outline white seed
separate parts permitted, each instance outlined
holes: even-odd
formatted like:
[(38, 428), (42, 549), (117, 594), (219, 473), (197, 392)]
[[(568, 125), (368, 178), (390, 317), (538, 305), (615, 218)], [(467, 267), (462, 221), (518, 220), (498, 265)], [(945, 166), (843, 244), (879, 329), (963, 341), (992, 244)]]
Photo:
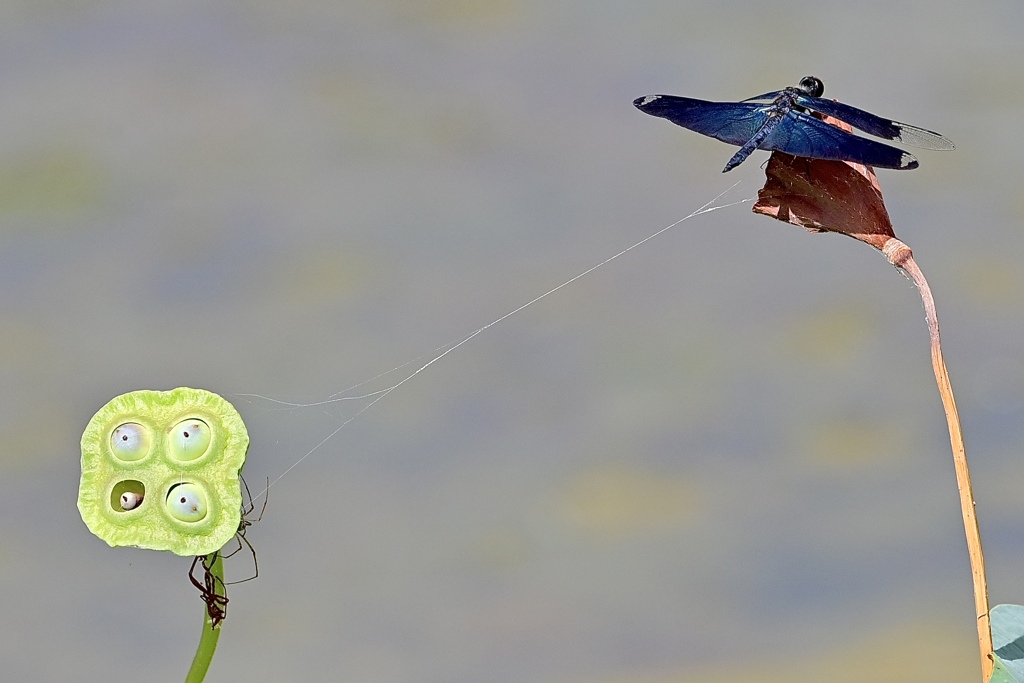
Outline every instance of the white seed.
[(138, 507), (143, 502), (143, 495), (141, 494), (130, 491), (126, 491), (121, 496), (120, 500), (122, 509), (126, 511), (132, 510)]

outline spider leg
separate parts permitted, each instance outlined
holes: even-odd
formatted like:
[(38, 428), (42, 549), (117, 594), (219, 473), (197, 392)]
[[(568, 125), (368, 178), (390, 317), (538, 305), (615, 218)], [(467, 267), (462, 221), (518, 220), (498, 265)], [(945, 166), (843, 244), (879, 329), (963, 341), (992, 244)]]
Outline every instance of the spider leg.
[(236, 534), (236, 538), (241, 540), (239, 546), (243, 541), (248, 548), (253, 558), (254, 566), (254, 574), (248, 578), (230, 582), (226, 582), (226, 585), (233, 585), (243, 583), (258, 578), (259, 574), (257, 555), (255, 549), (245, 536), (244, 534), (240, 533)]

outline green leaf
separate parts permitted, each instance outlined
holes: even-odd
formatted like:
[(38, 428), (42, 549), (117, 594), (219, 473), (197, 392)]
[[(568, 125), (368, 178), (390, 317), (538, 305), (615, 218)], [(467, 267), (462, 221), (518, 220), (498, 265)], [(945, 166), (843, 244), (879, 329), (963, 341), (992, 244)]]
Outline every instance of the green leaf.
[(991, 628), (995, 653), (994, 669), (989, 683), (1024, 683), (1024, 606), (1007, 604), (995, 606), (990, 612)]
[(1019, 679), (1012, 674), (1007, 668), (1002, 660), (997, 655), (994, 660), (994, 666), (993, 671), (988, 683), (1021, 683)]
[(234, 407), (218, 395), (199, 389), (181, 388), (166, 392), (140, 390), (111, 399), (89, 422), (82, 437), (82, 474), (78, 504), (83, 519), (92, 532), (112, 546), (129, 546), (170, 551), (183, 556), (207, 555), (223, 547), (238, 530), (241, 513), (241, 494), (238, 476), (244, 462), (249, 440), (245, 426)]

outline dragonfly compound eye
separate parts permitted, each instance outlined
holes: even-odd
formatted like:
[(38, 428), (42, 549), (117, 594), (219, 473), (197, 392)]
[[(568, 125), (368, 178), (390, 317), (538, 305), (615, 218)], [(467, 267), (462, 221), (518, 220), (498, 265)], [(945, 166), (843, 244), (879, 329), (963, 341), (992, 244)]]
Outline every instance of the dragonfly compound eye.
[(814, 97), (822, 97), (824, 90), (824, 84), (819, 78), (812, 76), (806, 76), (799, 81), (799, 88), (804, 91), (807, 95)]

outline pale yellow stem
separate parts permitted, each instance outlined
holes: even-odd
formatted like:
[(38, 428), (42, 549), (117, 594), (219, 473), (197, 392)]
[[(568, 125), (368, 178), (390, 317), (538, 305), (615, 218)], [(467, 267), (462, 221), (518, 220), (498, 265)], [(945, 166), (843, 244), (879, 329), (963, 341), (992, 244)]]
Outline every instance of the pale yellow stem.
[(932, 364), (947, 420), (973, 579), (979, 645), (981, 653), (983, 680), (987, 682), (991, 677), (993, 665), (993, 647), (990, 624), (988, 595), (983, 553), (972, 488), (960, 423), (946, 366), (942, 357), (938, 321), (933, 297), (926, 280), (914, 260), (912, 252), (905, 244), (893, 238), (884, 245), (883, 252), (891, 263), (906, 273), (918, 288), (925, 308), (926, 320), (930, 336)]

